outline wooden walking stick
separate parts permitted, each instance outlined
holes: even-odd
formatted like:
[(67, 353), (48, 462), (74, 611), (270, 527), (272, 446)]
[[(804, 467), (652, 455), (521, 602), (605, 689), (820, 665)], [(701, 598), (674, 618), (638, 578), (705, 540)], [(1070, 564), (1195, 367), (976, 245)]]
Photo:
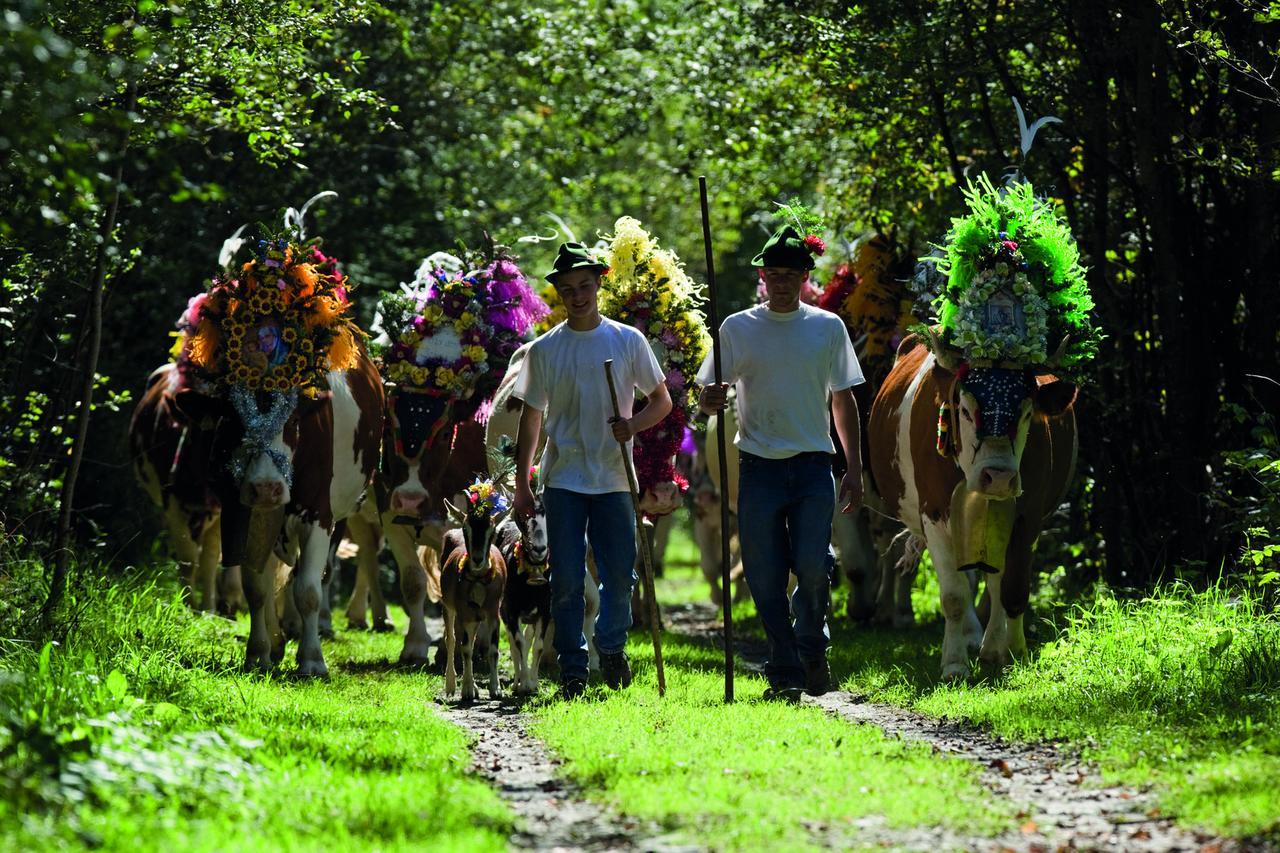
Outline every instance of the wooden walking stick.
[[(721, 535), (723, 635), (725, 656), (724, 702), (734, 702), (734, 663), (731, 584), (729, 506), (726, 442), (723, 413), (717, 435), (717, 449), (720, 475), (719, 480), (721, 519)], [(699, 183), (703, 231), (708, 280), (708, 322), (712, 339), (712, 350), (715, 384), (720, 385), (722, 380), (721, 345), (706, 180), (705, 176), (699, 176)]]
[[(662, 653), (659, 619), (650, 546), (643, 523), (637, 479), (626, 442), (619, 442), (628, 479), (636, 519), (637, 543), (642, 555), (643, 581), (653, 646), (659, 697), (664, 696), (666, 687)], [(620, 413), (612, 369), (613, 359), (604, 361), (604, 368), (609, 388), (614, 418), (620, 419)]]

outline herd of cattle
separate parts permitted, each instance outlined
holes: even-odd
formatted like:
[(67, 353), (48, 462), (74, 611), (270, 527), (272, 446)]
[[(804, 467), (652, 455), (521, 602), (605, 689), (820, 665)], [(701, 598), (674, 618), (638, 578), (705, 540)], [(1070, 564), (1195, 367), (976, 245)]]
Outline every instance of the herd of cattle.
[[(427, 664), (432, 641), (425, 619), (427, 597), (445, 604), (447, 693), (455, 693), (453, 644), (460, 645), (464, 700), (476, 697), (471, 654), (477, 642), (488, 664), (490, 692), (498, 693), (498, 626), (506, 626), (518, 693), (537, 692), (539, 664), (549, 649), (549, 566), (544, 519), (521, 523), (502, 515), (482, 524), (454, 510), (464, 489), (488, 469), (515, 431), (520, 413), (508, 396), (525, 349), (515, 353), (486, 423), (468, 420), (441, 429), (440, 400), (383, 384), (372, 358), (363, 353), (356, 369), (328, 374), (328, 388), (314, 397), (282, 396), (238, 399), (188, 383), (177, 365), (156, 369), (132, 418), (131, 443), (137, 477), (161, 511), (193, 603), (204, 610), (249, 610), (251, 624), (245, 659), (247, 669), (271, 669), (283, 659), (286, 634), (296, 638), (299, 675), (327, 675), (320, 637), (331, 632), (327, 583), (342, 538), (357, 546), (357, 580), (346, 613), (349, 627), (389, 630), (393, 627), (378, 581), (378, 556), (384, 543), (395, 557), (408, 624), (399, 661), (408, 665)], [(834, 518), (833, 537), (850, 590), (850, 616), (900, 626), (913, 622), (909, 592), (921, 551), (927, 546), (937, 573), (945, 622), (941, 674), (948, 679), (967, 677), (971, 648), (985, 664), (1000, 666), (1026, 649), (1022, 626), (1032, 580), (1031, 555), (1042, 526), (1064, 497), (1075, 459), (1074, 385), (1032, 371), (960, 364), (956, 355), (912, 337), (903, 340), (890, 373), (862, 398), (867, 505), (859, 514)], [(719, 601), (719, 471), (712, 453), (694, 459), (691, 486), (695, 538), (714, 600)], [(975, 609), (976, 581), (983, 574), (990, 608), (984, 629)], [(939, 412), (951, 412), (951, 444), (939, 441)], [(731, 451), (728, 501), (734, 510), (736, 478)], [(731, 408), (724, 423), (709, 427), (734, 432)], [(584, 626), (590, 636), (593, 601)]]

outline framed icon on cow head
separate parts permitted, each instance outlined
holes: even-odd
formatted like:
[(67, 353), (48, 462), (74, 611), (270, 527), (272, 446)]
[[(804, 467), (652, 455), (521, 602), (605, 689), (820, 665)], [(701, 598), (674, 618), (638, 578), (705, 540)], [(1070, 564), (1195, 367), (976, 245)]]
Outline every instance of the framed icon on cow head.
[(991, 295), (986, 304), (981, 323), (983, 330), (989, 334), (1007, 334), (1012, 333), (1018, 336), (1026, 336), (1026, 319), (1022, 304), (1008, 290), (1000, 289)]

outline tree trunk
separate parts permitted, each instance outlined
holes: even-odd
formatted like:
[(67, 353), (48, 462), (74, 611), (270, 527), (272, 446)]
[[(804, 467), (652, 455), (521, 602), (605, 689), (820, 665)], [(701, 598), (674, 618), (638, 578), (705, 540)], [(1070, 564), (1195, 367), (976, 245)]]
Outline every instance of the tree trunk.
[[(81, 396), (78, 407), (76, 429), (60, 494), (58, 525), (52, 549), (53, 569), (48, 596), (41, 610), (41, 621), (48, 628), (65, 593), (70, 555), (71, 523), (76, 485), (87, 439), (102, 335), (102, 310), (109, 250), (113, 236), (120, 200), (125, 160), (130, 135), (126, 124), (116, 152), (116, 163), (112, 178), (111, 199), (100, 225), (93, 279), (89, 295), (88, 316), (89, 341), (82, 368)], [(126, 117), (133, 112), (136, 102), (136, 90), (133, 83), (128, 86), (125, 111)]]

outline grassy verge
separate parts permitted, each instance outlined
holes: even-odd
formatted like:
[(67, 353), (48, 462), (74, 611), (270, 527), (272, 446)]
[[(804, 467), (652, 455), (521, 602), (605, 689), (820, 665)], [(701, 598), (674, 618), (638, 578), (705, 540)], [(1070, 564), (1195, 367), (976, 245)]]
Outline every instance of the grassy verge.
[(965, 717), (1002, 736), (1023, 739), (1064, 739), (1098, 762), (1107, 781), (1156, 786), (1163, 810), (1186, 825), (1234, 836), (1280, 833), (1280, 694), (1280, 622), (1247, 597), (1233, 597), (1221, 590), (1198, 592), (1171, 587), (1145, 600), (1121, 601), (1106, 592), (1070, 611), (1029, 658), (996, 681), (955, 686), (936, 683), (942, 624), (930, 624), (909, 631), (875, 634), (840, 625), (834, 636), (833, 665), (847, 688), (936, 716)]
[[(492, 789), (464, 775), (469, 762), (464, 735), (435, 716), (429, 705), (439, 687), (439, 678), (391, 669), (400, 642), (396, 636), (347, 634), (325, 645), (333, 679), (326, 683), (300, 683), (238, 674), (246, 625), (198, 617), (143, 578), (90, 582), (67, 607), (73, 623), (60, 643), (40, 646), (5, 639), (0, 649), (0, 849), (36, 849), (82, 845), (115, 849), (395, 849), (504, 850), (511, 817)], [(0, 578), (9, 629), (31, 585), (29, 576)]]
[[(843, 591), (837, 590), (831, 654), (833, 670), (845, 689), (939, 717), (966, 718), (999, 735), (1023, 740), (1063, 739), (1100, 764), (1106, 782), (1156, 786), (1162, 809), (1184, 825), (1237, 837), (1264, 835), (1280, 840), (1280, 651), (1280, 615), (1267, 611), (1251, 596), (1217, 589), (1200, 592), (1173, 585), (1143, 600), (1121, 600), (1105, 592), (1032, 625), (1032, 656), (995, 681), (943, 686), (938, 679), (942, 627), (932, 573), (924, 570), (917, 584), (917, 615), (926, 624), (904, 631), (853, 627), (844, 616)], [(697, 556), (692, 542), (680, 530), (672, 538), (664, 587), (679, 601), (705, 597), (705, 583), (688, 569)], [(743, 631), (761, 633), (752, 607), (735, 607), (735, 619)]]
[(664, 828), (726, 850), (797, 849), (876, 843), (860, 819), (892, 828), (942, 826), (986, 836), (1014, 821), (1015, 803), (994, 803), (977, 782), (978, 768), (967, 763), (933, 755), (928, 748), (886, 738), (877, 729), (836, 720), (817, 708), (784, 706), (760, 700), (764, 680), (748, 675), (736, 679), (736, 704), (724, 705), (720, 652), (676, 635), (663, 637), (668, 691), (659, 700), (647, 638), (633, 640), (629, 649), (637, 676), (634, 685), (618, 693), (597, 688), (589, 701), (569, 703), (551, 701), (536, 708), (533, 731), (566, 760), (568, 773), (594, 795), (627, 814), (658, 822)]

